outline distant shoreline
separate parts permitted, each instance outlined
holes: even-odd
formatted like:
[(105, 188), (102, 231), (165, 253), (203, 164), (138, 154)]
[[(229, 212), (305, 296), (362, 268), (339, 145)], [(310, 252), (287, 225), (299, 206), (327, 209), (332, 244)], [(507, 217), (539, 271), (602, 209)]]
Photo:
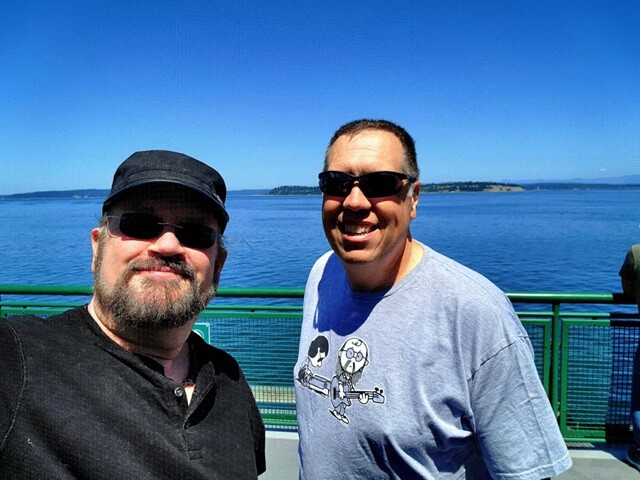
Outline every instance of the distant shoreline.
[[(421, 185), (421, 192), (428, 193), (483, 193), (536, 191), (555, 190), (640, 190), (640, 184), (579, 183), (571, 182), (547, 182), (520, 184), (493, 182), (448, 182), (446, 183), (430, 183)], [(108, 195), (109, 189), (76, 189), (72, 190), (30, 192), (4, 195), (0, 195), (0, 200), (11, 200), (28, 199), (32, 200), (45, 199), (105, 199)], [(281, 186), (271, 189), (231, 190), (228, 195), (238, 194), (276, 196), (311, 195), (321, 195), (319, 187), (299, 186)]]
[[(494, 182), (448, 182), (446, 183), (436, 183), (422, 184), (420, 191), (426, 193), (483, 193), (537, 191), (552, 190), (640, 190), (640, 184), (623, 184), (551, 182), (524, 184), (517, 184)], [(273, 189), (266, 194), (276, 196), (299, 195), (321, 195), (319, 187), (295, 186), (282, 186)]]

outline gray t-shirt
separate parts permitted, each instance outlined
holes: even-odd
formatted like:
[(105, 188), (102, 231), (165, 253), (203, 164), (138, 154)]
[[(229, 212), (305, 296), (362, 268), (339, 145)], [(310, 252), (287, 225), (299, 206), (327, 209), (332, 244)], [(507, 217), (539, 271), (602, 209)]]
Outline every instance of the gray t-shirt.
[(371, 293), (352, 291), (339, 258), (330, 252), (320, 258), (311, 271), (306, 288), (299, 357), (294, 371), (299, 424), (301, 479), (338, 478), (386, 479), (391, 478), (485, 479), (492, 478), (527, 480), (554, 476), (571, 467), (571, 461), (535, 367), (530, 341), (506, 296), (486, 278), (424, 246), (424, 258), (412, 272), (389, 290)]

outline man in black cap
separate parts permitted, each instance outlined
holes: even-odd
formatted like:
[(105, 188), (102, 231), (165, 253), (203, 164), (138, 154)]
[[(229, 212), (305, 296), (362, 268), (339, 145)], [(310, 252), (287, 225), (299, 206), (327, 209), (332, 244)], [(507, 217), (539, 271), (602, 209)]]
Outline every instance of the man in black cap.
[(226, 256), (221, 237), (229, 218), (225, 208), (226, 186), (218, 171), (184, 154), (159, 150), (133, 153), (116, 171), (110, 194), (104, 203), (101, 224), (92, 231), (94, 295), (88, 305), (45, 320), (35, 317), (12, 317), (0, 323), (0, 479), (172, 479), (255, 478), (265, 470), (264, 429), (253, 395), (236, 361), (226, 353), (207, 344), (191, 331), (197, 317), (214, 295)]

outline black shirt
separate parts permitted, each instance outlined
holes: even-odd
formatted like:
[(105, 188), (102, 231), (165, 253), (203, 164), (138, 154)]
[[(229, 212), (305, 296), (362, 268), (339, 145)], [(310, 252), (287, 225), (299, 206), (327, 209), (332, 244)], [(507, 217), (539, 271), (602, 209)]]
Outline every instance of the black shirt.
[(0, 479), (136, 479), (254, 479), (265, 470), (264, 427), (252, 393), (236, 361), (226, 353), (207, 344), (194, 333), (189, 338), (192, 353), (191, 376), (196, 386), (190, 405), (181, 384), (164, 376), (162, 366), (150, 359), (127, 352), (105, 336), (84, 307), (47, 319), (32, 316), (14, 317), (0, 321)]

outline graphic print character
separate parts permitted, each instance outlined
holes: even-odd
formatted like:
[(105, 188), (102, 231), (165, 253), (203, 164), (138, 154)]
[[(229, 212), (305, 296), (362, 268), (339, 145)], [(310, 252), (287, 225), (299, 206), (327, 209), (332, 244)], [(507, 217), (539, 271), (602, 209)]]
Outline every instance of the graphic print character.
[(298, 372), (297, 379), (302, 385), (325, 396), (329, 395), (329, 387), (330, 381), (323, 377), (315, 374), (309, 365), (315, 368), (320, 368), (329, 351), (329, 343), (326, 337), (319, 335), (310, 343), (307, 359)]
[[(361, 378), (364, 368), (368, 363), (368, 349), (365, 343), (361, 340), (357, 338), (350, 338), (343, 345), (338, 354), (338, 361), (336, 367), (336, 373), (331, 382), (331, 398), (334, 409), (330, 411), (334, 417), (348, 425), (349, 420), (345, 413), (347, 408), (352, 404), (351, 399), (354, 395), (348, 395), (353, 392), (355, 386)], [(362, 404), (366, 404), (369, 400), (365, 393), (365, 398), (359, 395), (358, 398)]]

